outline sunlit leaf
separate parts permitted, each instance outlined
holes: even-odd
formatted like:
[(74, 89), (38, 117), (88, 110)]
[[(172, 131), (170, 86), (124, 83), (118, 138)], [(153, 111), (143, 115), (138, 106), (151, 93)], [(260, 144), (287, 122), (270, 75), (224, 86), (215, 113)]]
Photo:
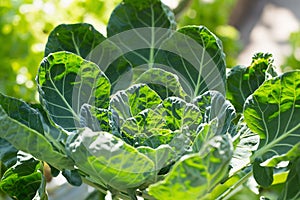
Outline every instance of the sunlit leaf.
[(184, 99), (187, 95), (184, 91), (180, 84), (179, 79), (177, 76), (169, 72), (162, 69), (157, 68), (153, 68), (146, 71), (138, 77), (135, 83), (144, 83), (146, 84), (152, 89), (159, 94), (162, 99), (164, 99), (168, 97), (175, 96)]
[(197, 135), (194, 140), (193, 143), (192, 148), (195, 153), (199, 152), (204, 144), (212, 138), (217, 135), (217, 119), (214, 119), (208, 123), (204, 123), (200, 125)]
[(170, 97), (166, 99), (165, 99), (162, 104), (161, 113), (164, 117), (167, 125), (169, 129), (174, 131), (179, 129), (182, 130), (188, 128), (189, 131), (191, 131), (190, 134), (192, 135), (200, 124), (202, 119), (202, 116), (200, 111), (195, 105), (188, 103), (181, 99), (176, 97)]
[(183, 199), (192, 200), (199, 199), (212, 190), (224, 177), (228, 172), (228, 166), (232, 153), (232, 145), (230, 139), (226, 136), (216, 136), (205, 145), (199, 153), (195, 154), (191, 154), (183, 157), (174, 165), (172, 169), (163, 181), (158, 182), (149, 187), (149, 194), (158, 199), (170, 200), (177, 199)]
[(49, 35), (45, 50), (45, 57), (52, 53), (60, 51), (66, 51), (71, 52), (80, 56), (84, 58), (98, 45), (106, 38), (96, 30), (94, 28), (92, 25), (85, 23), (79, 23), (77, 24), (62, 24), (56, 27)]
[(300, 112), (300, 71), (295, 71), (286, 73), (278, 77), (269, 80), (263, 83), (246, 101), (244, 109), (245, 120), (250, 129), (254, 132), (258, 133), (260, 137), (260, 143), (257, 150), (251, 158), (251, 161), (258, 162), (259, 169), (253, 168), (254, 175), (259, 183), (266, 186), (271, 182), (266, 182), (266, 178), (260, 181), (257, 177), (261, 177), (261, 169), (265, 169), (263, 175), (269, 167), (260, 166), (261, 163), (275, 156), (282, 156), (290, 152), (293, 147), (299, 143), (300, 133), (300, 119), (298, 115)]
[(56, 124), (67, 130), (71, 131), (76, 129), (80, 122), (80, 118), (79, 115), (81, 106), (85, 103), (101, 108), (107, 109), (109, 104), (110, 86), (109, 81), (96, 64), (89, 62), (74, 54), (65, 52), (57, 52), (50, 55), (43, 60), (39, 69), (37, 80), (42, 104), (50, 117)]
[[(155, 144), (154, 140), (159, 138), (161, 137), (166, 142), (158, 144), (165, 144), (171, 140), (172, 138), (170, 131), (167, 129), (166, 124), (162, 115), (161, 114), (156, 112), (151, 109), (148, 109), (141, 112), (135, 116), (127, 119), (123, 124), (121, 127), (121, 132), (127, 137), (132, 140), (132, 145), (138, 146), (141, 145), (145, 145), (147, 142), (151, 147), (156, 147), (156, 145), (154, 146), (150, 145), (150, 144), (154, 142)], [(160, 140), (158, 141), (162, 142), (164, 141)]]
[(152, 68), (155, 62), (155, 53), (162, 42), (169, 36), (171, 32), (176, 26), (175, 18), (171, 10), (160, 1), (154, 0), (149, 0), (147, 3), (133, 0), (127, 0), (122, 2), (115, 8), (110, 17), (107, 28), (108, 37), (124, 52), (126, 59), (131, 63), (133, 67), (144, 67), (144, 69)]
[(134, 85), (126, 90), (122, 91), (120, 91), (112, 96), (110, 103), (112, 109), (117, 112), (120, 118), (121, 123), (120, 125), (127, 119), (133, 117), (144, 110), (149, 108), (153, 108), (160, 104), (162, 100), (158, 94), (147, 86), (148, 85), (142, 84), (136, 84), (138, 85)]
[(67, 156), (60, 152), (55, 150), (55, 149), (50, 142), (53, 138), (52, 135), (45, 136), (47, 130), (44, 131), (44, 128), (41, 119), (41, 113), (37, 110), (31, 107), (26, 103), (20, 100), (5, 96), (1, 94), (0, 97), (0, 120), (1, 124), (0, 129), (0, 137), (6, 140), (16, 148), (23, 151), (31, 154), (37, 158), (46, 161), (52, 165), (58, 168), (73, 168), (72, 161), (67, 158)]
[(6, 171), (2, 178), (0, 182), (0, 186), (1, 190), (6, 192), (10, 196), (15, 199), (19, 200), (30, 200), (34, 199), (47, 200), (46, 187), (46, 181), (43, 175), (43, 166), (42, 162), (35, 159), (29, 155), (18, 153), (18, 162), (13, 166)]
[(255, 133), (252, 132), (245, 122), (243, 117), (242, 117), (234, 128), (234, 130), (231, 130), (231, 134), (233, 138), (234, 147), (234, 151), (232, 159), (230, 163), (231, 168), (230, 171), (230, 175), (235, 173), (247, 166), (248, 166), (250, 162), (250, 158), (255, 150), (257, 150), (259, 143), (259, 135)]
[(154, 165), (152, 161), (144, 155), (138, 152), (137, 150), (120, 139), (107, 132), (94, 132), (89, 129), (85, 129), (84, 131), (78, 134), (74, 134), (69, 140), (68, 147), (69, 154), (74, 160), (76, 164), (80, 169), (82, 171), (89, 174), (90, 178), (101, 185), (106, 184), (111, 187), (119, 190), (133, 188), (137, 187), (143, 184), (146, 180), (154, 172)]
[[(175, 157), (172, 148), (168, 145), (162, 145), (155, 149), (149, 147), (143, 146), (137, 148), (137, 150), (145, 155), (150, 159), (152, 160), (155, 166), (155, 172), (157, 173), (164, 167), (169, 164)], [(155, 181), (157, 181), (156, 179)]]
[(217, 118), (217, 124), (218, 130), (216, 134), (226, 134), (229, 129), (232, 121), (235, 117), (236, 115), (235, 110), (232, 104), (227, 100), (225, 98), (220, 92), (216, 91), (207, 91), (193, 100), (193, 102), (200, 110), (203, 116), (203, 122), (208, 123), (213, 120)]
[(244, 114), (245, 120), (249, 128), (255, 133), (259, 134), (260, 138), (260, 143), (258, 149), (252, 157), (252, 161), (258, 158), (263, 162), (264, 161), (275, 156), (286, 154), (290, 149), (299, 142), (300, 136), (300, 119), (299, 115), (300, 111), (300, 71), (295, 71), (286, 73), (280, 76), (266, 81), (248, 98), (245, 104)]
[(227, 86), (226, 84), (227, 91), (226, 95), (238, 112), (242, 112), (244, 103), (247, 97), (255, 91), (263, 82), (269, 78), (276, 76), (276, 72), (274, 70), (272, 55), (268, 54), (259, 53), (254, 55), (251, 65), (247, 67), (243, 66), (236, 66), (230, 70), (227, 76)]
[(105, 109), (97, 108), (93, 106), (87, 104), (83, 104), (80, 111), (80, 123), (82, 127), (87, 127), (93, 130), (94, 131), (103, 131), (110, 132), (111, 130), (111, 122), (112, 114), (109, 110)]
[(180, 29), (175, 32), (170, 39), (166, 40), (162, 46), (158, 62), (165, 65), (168, 71), (172, 72), (178, 76), (181, 84), (185, 91), (192, 99), (209, 90), (216, 90), (225, 95), (225, 71), (226, 67), (225, 60), (225, 56), (223, 52), (221, 41), (205, 27), (201, 26), (188, 26)]

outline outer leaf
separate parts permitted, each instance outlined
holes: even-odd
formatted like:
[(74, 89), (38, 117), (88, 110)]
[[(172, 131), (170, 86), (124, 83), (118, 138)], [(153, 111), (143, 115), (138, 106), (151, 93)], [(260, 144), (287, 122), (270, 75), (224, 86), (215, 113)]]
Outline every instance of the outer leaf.
[(35, 109), (39, 112), (39, 116), (43, 126), (44, 132), (43, 132), (48, 141), (59, 151), (65, 154), (65, 145), (67, 137), (68, 136), (66, 132), (54, 126), (54, 125), (49, 119), (46, 112), (43, 109), (42, 105), (38, 104), (31, 104), (30, 106)]
[(60, 51), (66, 51), (74, 53), (84, 58), (98, 45), (106, 38), (96, 30), (94, 28), (92, 25), (85, 23), (79, 23), (77, 24), (62, 24), (56, 27), (49, 35), (45, 50), (45, 57), (52, 53)]
[(177, 199), (183, 199), (192, 200), (199, 199), (212, 190), (224, 177), (228, 172), (228, 164), (232, 154), (232, 146), (230, 141), (227, 136), (217, 136), (209, 141), (201, 151), (197, 154), (192, 154), (182, 157), (182, 159), (175, 164), (172, 169), (163, 181), (154, 184), (149, 187), (149, 194), (153, 196), (158, 199), (170, 200)]
[(257, 160), (256, 162), (255, 160), (252, 166), (253, 168), (253, 175), (255, 179), (258, 184), (264, 187), (267, 187), (271, 185), (273, 181), (273, 168), (271, 167), (264, 167), (260, 166), (260, 162)]
[(168, 97), (175, 96), (180, 98), (185, 99), (187, 95), (180, 84), (178, 76), (175, 75), (162, 69), (157, 68), (153, 68), (146, 71), (138, 77), (135, 83), (144, 83), (146, 84), (152, 89), (159, 94), (162, 99), (164, 99)]
[(257, 150), (259, 143), (259, 136), (251, 131), (245, 122), (243, 117), (242, 117), (234, 128), (235, 128), (235, 130), (231, 130), (231, 135), (233, 135), (234, 145), (235, 148), (234, 153), (232, 159), (230, 163), (231, 168), (230, 171), (230, 175), (233, 174), (242, 169), (250, 164), (250, 158), (255, 150)]
[(135, 0), (125, 0), (117, 6), (111, 15), (108, 25), (107, 30), (109, 37), (127, 30), (143, 27), (155, 27), (170, 28), (174, 29), (176, 25), (174, 14), (172, 13), (170, 9), (159, 0), (147, 0), (147, 2), (143, 1), (143, 2)]
[(263, 83), (247, 100), (245, 104), (244, 113), (245, 120), (250, 129), (254, 132), (259, 134), (260, 138), (260, 143), (258, 149), (251, 158), (252, 162), (256, 159), (261, 159), (262, 162), (274, 156), (286, 154), (291, 148), (299, 142), (300, 134), (300, 119), (299, 115), (300, 111), (300, 71), (295, 71), (286, 73), (281, 76), (274, 78)]
[(82, 184), (82, 180), (80, 175), (78, 171), (76, 170), (64, 170), (63, 169), (62, 174), (67, 180), (70, 184), (76, 186), (80, 186)]
[(69, 160), (66, 156), (55, 151), (52, 146), (47, 140), (46, 138), (36, 131), (28, 127), (9, 117), (0, 105), (0, 123), (1, 121), (0, 132), (1, 133), (0, 137), (8, 141), (15, 147), (20, 150), (27, 152), (39, 159), (46, 161), (52, 165), (60, 169), (65, 168), (73, 168), (73, 164), (71, 160)]
[(29, 200), (34, 199), (47, 200), (46, 187), (45, 189), (46, 181), (43, 175), (43, 166), (42, 162), (35, 159), (28, 155), (24, 155), (18, 154), (18, 162), (12, 167), (7, 170), (1, 180), (0, 185), (1, 190), (5, 191), (10, 196), (15, 199)]
[(90, 62), (89, 62), (74, 54), (65, 52), (57, 52), (50, 55), (43, 60), (39, 69), (37, 80), (42, 104), (52, 120), (58, 125), (67, 130), (74, 130), (79, 124), (80, 119), (79, 114), (81, 106), (85, 103), (104, 109), (108, 108), (110, 91), (110, 84), (107, 78), (101, 71), (98, 66)]
[(97, 183), (102, 185), (104, 184), (119, 190), (123, 190), (131, 188), (135, 188), (143, 184), (149, 176), (153, 173), (154, 167), (153, 162), (144, 155), (140, 153), (134, 148), (132, 146), (128, 145), (118, 138), (107, 132), (93, 132), (89, 129), (86, 129), (78, 135), (74, 134), (70, 139), (68, 143), (68, 148), (70, 156), (73, 158), (77, 166), (84, 172), (89, 175), (91, 179)]
[(220, 92), (216, 91), (207, 91), (193, 100), (193, 103), (198, 106), (198, 107), (203, 115), (203, 122), (209, 123), (211, 121), (215, 119), (219, 120), (218, 121), (218, 130), (216, 134), (225, 134), (229, 129), (231, 125), (231, 121), (235, 118), (236, 113), (234, 108), (231, 103), (227, 100), (225, 98)]
[[(171, 161), (175, 158), (174, 153), (172, 149), (169, 145), (162, 145), (155, 149), (148, 147), (142, 146), (137, 148), (137, 150), (145, 155), (150, 159), (152, 160), (155, 166), (155, 170), (157, 174), (162, 168), (163, 168), (172, 162)], [(155, 177), (156, 179), (156, 176)]]
[(35, 130), (41, 134), (43, 134), (44, 133), (42, 121), (41, 120), (39, 111), (30, 107), (30, 105), (29, 105), (23, 101), (12, 97), (6, 96), (0, 93), (0, 105), (4, 112), (11, 118)]
[(13, 147), (10, 143), (5, 140), (1, 138), (0, 139), (0, 180), (5, 171), (17, 162), (17, 152), (18, 150)]
[[(0, 137), (6, 140), (16, 148), (31, 154), (37, 158), (46, 161), (52, 165), (58, 167), (59, 169), (64, 168), (73, 168), (72, 161), (68, 159), (65, 155), (56, 151), (53, 147), (50, 142), (55, 141), (54, 144), (60, 143), (54, 140), (60, 138), (54, 138), (55, 134), (49, 133), (47, 129), (49, 124), (45, 123), (39, 110), (35, 109), (31, 107), (26, 103), (20, 100), (0, 94), (0, 124), (1, 122), (0, 131)], [(61, 144), (59, 144), (59, 150), (62, 150)]]
[(265, 54), (259, 53), (254, 55), (251, 65), (247, 67), (243, 66), (237, 66), (231, 69), (227, 76), (227, 86), (226, 84), (227, 91), (226, 96), (231, 102), (237, 110), (238, 112), (242, 112), (244, 103), (247, 97), (251, 94), (266, 80), (271, 77), (277, 76), (274, 70), (273, 62), (271, 54)]
[(161, 43), (171, 34), (171, 29), (175, 29), (176, 25), (174, 15), (171, 10), (160, 1), (156, 0), (148, 0), (147, 3), (134, 0), (126, 0), (119, 4), (112, 13), (107, 28), (107, 34), (113, 42), (116, 45), (124, 52), (126, 59), (131, 63), (133, 67), (143, 66), (147, 69), (152, 68), (155, 61), (155, 54)]
[(185, 91), (192, 99), (208, 90), (216, 90), (225, 95), (225, 71), (226, 67), (225, 60), (225, 56), (223, 52), (221, 41), (205, 27), (201, 26), (188, 26), (180, 29), (173, 34), (171, 38), (166, 41), (160, 48), (164, 52), (159, 52), (160, 56), (158, 62), (164, 64), (167, 68), (178, 76)]
[(299, 192), (300, 184), (300, 167), (299, 169), (300, 163), (300, 157), (296, 158), (298, 159), (293, 160), (289, 174), (283, 190), (279, 198), (279, 200), (288, 200), (293, 199), (291, 200), (296, 200), (300, 198), (300, 190)]
[(300, 142), (299, 142), (291, 148), (286, 154), (278, 156), (274, 156), (268, 160), (261, 164), (262, 166), (271, 167), (276, 167), (280, 162), (285, 161), (290, 161), (296, 159), (298, 157), (300, 157)]
[(104, 71), (107, 76), (111, 82), (113, 87), (117, 84), (115, 91), (119, 89), (118, 87), (122, 86), (121, 89), (125, 89), (128, 84), (121, 84), (119, 77), (123, 74), (127, 72), (131, 68), (128, 62), (122, 57), (122, 53), (118, 47), (108, 40), (101, 34), (91, 25), (86, 23), (80, 23), (76, 24), (62, 24), (56, 27), (50, 34), (46, 46), (45, 53), (45, 57), (52, 53), (60, 51), (66, 51), (71, 52), (80, 56), (85, 59), (89, 60), (99, 65), (102, 71)]

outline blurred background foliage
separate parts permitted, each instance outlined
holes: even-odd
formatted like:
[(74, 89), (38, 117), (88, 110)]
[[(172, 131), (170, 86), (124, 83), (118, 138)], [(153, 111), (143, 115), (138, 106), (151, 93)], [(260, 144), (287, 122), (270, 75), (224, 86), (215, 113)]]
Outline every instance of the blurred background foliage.
[[(107, 1), (103, 0), (0, 0), (0, 42), (1, 46), (0, 57), (0, 92), (23, 99), (27, 101), (37, 101), (36, 94), (35, 76), (38, 67), (43, 57), (43, 51), (49, 34), (54, 27), (62, 23), (72, 23), (85, 22), (93, 24), (97, 30), (105, 35), (106, 26), (112, 9), (122, 0), (111, 0)], [(193, 24), (198, 25), (205, 25), (221, 39), (227, 56), (227, 62), (229, 67), (234, 65), (239, 48), (238, 39), (238, 31), (232, 27), (228, 25), (230, 12), (237, 0), (181, 0), (183, 4), (174, 0), (165, 0), (164, 3), (176, 5), (184, 5), (177, 14), (177, 19), (179, 26), (189, 25)]]
[(229, 25), (230, 21), (230, 17), (233, 10), (238, 0), (193, 0), (184, 12), (179, 18), (179, 25), (181, 26), (190, 24), (199, 25), (204, 25), (220, 38), (223, 43), (224, 52), (226, 53), (226, 57), (227, 67), (232, 67), (236, 65), (236, 59), (241, 49), (241, 46), (239, 42), (239, 34), (238, 30), (233, 27)]
[(290, 35), (289, 39), (289, 43), (291, 47), (291, 53), (285, 58), (284, 62), (281, 67), (281, 68), (283, 72), (288, 71), (295, 69), (300, 69), (300, 31), (296, 31), (298, 32), (292, 32)]
[(38, 67), (43, 57), (43, 53), (47, 38), (51, 30), (56, 26), (62, 23), (70, 23), (87, 22), (91, 23), (102, 33), (105, 29), (105, 24), (107, 23), (110, 13), (114, 7), (119, 1), (115, 0), (106, 1), (84, 0), (79, 0), (75, 1), (69, 0), (0, 0), (0, 42), (1, 46), (0, 57), (0, 91), (8, 95), (22, 98), (27, 101), (36, 101), (36, 93), (35, 76)]

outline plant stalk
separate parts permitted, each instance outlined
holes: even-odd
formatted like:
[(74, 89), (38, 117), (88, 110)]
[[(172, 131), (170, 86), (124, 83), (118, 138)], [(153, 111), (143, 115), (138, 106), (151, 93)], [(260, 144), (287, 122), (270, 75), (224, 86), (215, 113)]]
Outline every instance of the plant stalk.
[(221, 200), (228, 196), (236, 189), (243, 184), (253, 175), (253, 171), (252, 170), (250, 171), (237, 182), (229, 188), (216, 199), (217, 200)]

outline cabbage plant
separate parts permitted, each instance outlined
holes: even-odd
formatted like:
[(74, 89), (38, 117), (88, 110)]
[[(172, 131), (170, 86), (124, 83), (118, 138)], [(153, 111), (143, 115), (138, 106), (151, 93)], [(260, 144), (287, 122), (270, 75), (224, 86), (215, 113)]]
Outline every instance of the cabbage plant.
[[(51, 168), (52, 177), (61, 173), (71, 185), (79, 186), (84, 183), (93, 187), (94, 191), (88, 199), (100, 199), (109, 192), (112, 199), (135, 199), (139, 197), (150, 200), (197, 199), (227, 199), (241, 190), (241, 186), (248, 187), (254, 177), (254, 185), (262, 191), (267, 189), (276, 191), (276, 199), (300, 199), (300, 168), (300, 71), (287, 72), (278, 76), (275, 72), (271, 54), (257, 53), (249, 66), (236, 66), (226, 72), (225, 56), (221, 41), (204, 26), (189, 26), (177, 28), (173, 12), (159, 0), (124, 0), (114, 9), (107, 26), (107, 38), (98, 32), (92, 25), (84, 23), (59, 25), (50, 33), (45, 50), (45, 56), (40, 65), (36, 78), (40, 103), (32, 103), (0, 94), (0, 173), (1, 177), (0, 190), (14, 199), (47, 199), (46, 184), (43, 168), (47, 163)], [(258, 191), (257, 198), (269, 195)]]

